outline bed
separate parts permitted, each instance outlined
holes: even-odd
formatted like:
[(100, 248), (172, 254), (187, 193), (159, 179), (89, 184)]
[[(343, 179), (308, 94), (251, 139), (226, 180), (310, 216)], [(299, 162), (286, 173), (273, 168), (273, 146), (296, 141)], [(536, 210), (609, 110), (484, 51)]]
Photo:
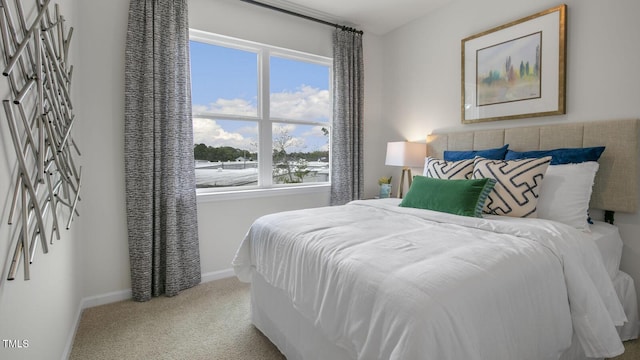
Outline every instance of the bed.
[[(619, 270), (622, 242), (615, 226), (601, 222), (592, 223), (586, 232), (556, 221), (491, 215), (472, 217), (400, 206), (401, 199), (357, 200), (346, 205), (272, 214), (259, 218), (250, 228), (233, 261), (234, 270), (241, 280), (251, 282), (252, 322), (290, 359), (574, 359), (612, 357), (624, 351), (620, 341), (638, 337), (638, 312), (633, 279)], [(574, 147), (605, 146), (591, 197), (591, 208), (634, 213), (637, 205), (638, 125), (636, 119), (534, 127), (431, 134), (428, 139), (427, 156), (441, 158), (445, 150), (486, 149), (506, 145), (518, 151)]]

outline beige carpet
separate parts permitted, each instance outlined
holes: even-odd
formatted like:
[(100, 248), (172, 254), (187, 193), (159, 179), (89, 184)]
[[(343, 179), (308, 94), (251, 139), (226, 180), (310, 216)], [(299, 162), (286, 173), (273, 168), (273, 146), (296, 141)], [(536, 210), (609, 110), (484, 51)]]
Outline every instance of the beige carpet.
[(202, 284), (187, 290), (174, 297), (159, 297), (144, 303), (125, 301), (87, 309), (83, 312), (70, 357), (71, 360), (128, 359), (186, 359), (195, 360), (286, 359), (250, 322), (249, 297), (249, 285), (239, 282), (235, 277)]
[[(249, 311), (249, 286), (232, 278), (202, 284), (171, 298), (159, 297), (145, 303), (125, 301), (87, 309), (83, 312), (70, 357), (71, 360), (130, 359), (154, 359), (227, 360), (258, 359), (262, 360), (285, 359), (273, 345), (256, 329), (250, 324)], [(615, 360), (640, 360), (640, 345), (637, 340), (625, 343), (626, 352)]]

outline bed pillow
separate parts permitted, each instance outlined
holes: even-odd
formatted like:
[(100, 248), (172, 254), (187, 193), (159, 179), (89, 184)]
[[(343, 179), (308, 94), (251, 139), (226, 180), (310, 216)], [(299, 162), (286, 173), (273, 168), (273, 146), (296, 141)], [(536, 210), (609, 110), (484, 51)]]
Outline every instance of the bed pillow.
[(457, 179), (451, 180), (432, 178), (421, 176), (415, 176), (409, 190), (401, 202), (400, 206), (438, 211), (465, 216), (478, 217), (482, 217), (482, 212), (487, 195), (491, 192), (496, 181), (490, 178), (478, 179)]
[(507, 152), (508, 144), (502, 147), (498, 148), (482, 150), (456, 151), (446, 150), (443, 156), (444, 160), (451, 161), (456, 161), (469, 159), (473, 159), (476, 157), (482, 157), (486, 159), (494, 159), (499, 160), (504, 159)]
[(425, 160), (425, 164), (423, 174), (424, 176), (432, 178), (447, 179), (470, 179), (472, 176), (474, 165), (473, 159), (462, 160), (458, 161), (449, 161), (427, 157)]
[(547, 157), (537, 159), (505, 160), (491, 160), (480, 158), (475, 159), (473, 179), (490, 178), (497, 180), (493, 190), (489, 195), (483, 212), (495, 215), (502, 215), (514, 217), (537, 217), (537, 204), (541, 185), (552, 157)]
[(539, 158), (548, 156), (552, 157), (551, 165), (555, 165), (573, 163), (580, 163), (590, 161), (598, 161), (606, 147), (600, 146), (598, 147), (574, 148), (561, 148), (548, 150), (544, 150), (520, 152), (508, 150), (505, 157), (506, 160), (529, 158)]
[(584, 231), (589, 231), (588, 216), (588, 212), (590, 199), (595, 176), (599, 167), (598, 163), (593, 161), (576, 164), (566, 164), (549, 166), (545, 175), (544, 184), (540, 190), (537, 208), (539, 218), (558, 221)]

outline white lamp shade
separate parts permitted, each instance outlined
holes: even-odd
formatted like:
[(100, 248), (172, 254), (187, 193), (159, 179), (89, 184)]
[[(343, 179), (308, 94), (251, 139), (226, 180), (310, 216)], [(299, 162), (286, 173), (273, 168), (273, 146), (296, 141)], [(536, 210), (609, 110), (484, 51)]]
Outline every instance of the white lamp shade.
[(414, 167), (423, 167), (426, 154), (426, 144), (422, 143), (416, 143), (402, 141), (398, 142), (388, 142), (387, 145), (386, 159), (385, 164), (393, 166)]

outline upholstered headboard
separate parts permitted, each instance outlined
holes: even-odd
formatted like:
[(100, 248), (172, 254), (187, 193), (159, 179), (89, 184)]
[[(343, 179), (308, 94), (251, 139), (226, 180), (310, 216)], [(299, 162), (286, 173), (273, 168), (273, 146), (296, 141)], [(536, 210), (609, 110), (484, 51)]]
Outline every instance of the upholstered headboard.
[(606, 147), (599, 161), (600, 166), (596, 177), (590, 204), (590, 208), (633, 213), (637, 211), (639, 154), (639, 120), (615, 120), (499, 129), (458, 132), (440, 132), (436, 131), (427, 137), (427, 156), (442, 158), (444, 150), (478, 150), (499, 147), (509, 143), (509, 148), (516, 151), (545, 150), (556, 148), (602, 146)]

